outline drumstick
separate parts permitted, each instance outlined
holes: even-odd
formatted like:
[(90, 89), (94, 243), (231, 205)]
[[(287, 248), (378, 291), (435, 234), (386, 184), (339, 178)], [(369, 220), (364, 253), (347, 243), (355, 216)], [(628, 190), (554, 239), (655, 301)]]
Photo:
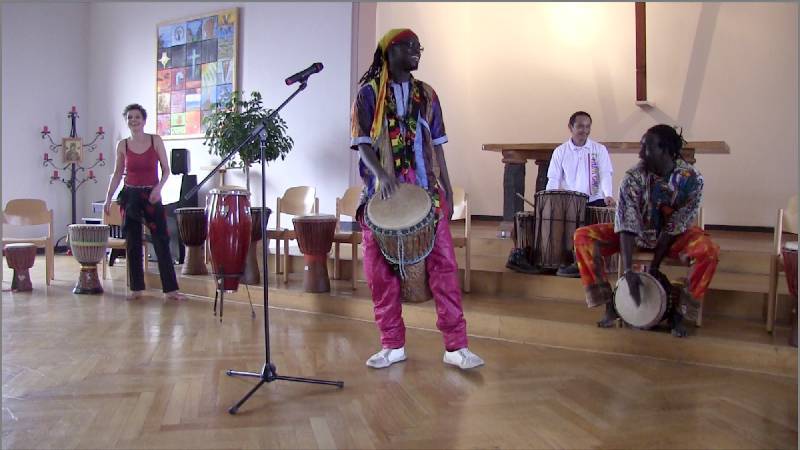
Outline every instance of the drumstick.
[(530, 206), (535, 208), (535, 204), (526, 199), (526, 198), (519, 193), (514, 193), (525, 202), (529, 204)]

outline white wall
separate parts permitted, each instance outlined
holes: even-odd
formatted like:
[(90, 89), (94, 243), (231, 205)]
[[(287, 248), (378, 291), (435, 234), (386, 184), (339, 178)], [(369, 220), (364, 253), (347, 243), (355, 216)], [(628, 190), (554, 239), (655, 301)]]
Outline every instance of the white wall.
[[(285, 161), (276, 161), (267, 167), (267, 205), (274, 209), (275, 199), (288, 187), (298, 185), (317, 186), (321, 212), (335, 212), (335, 196), (340, 196), (347, 187), (350, 168), (349, 134), (351, 23), (351, 3), (236, 3), (96, 3), (90, 9), (89, 79), (92, 87), (90, 113), (101, 119), (109, 132), (107, 148), (111, 152), (115, 140), (128, 135), (121, 113), (126, 103), (139, 102), (150, 112), (155, 112), (155, 73), (153, 59), (156, 49), (156, 23), (216, 11), (236, 6), (240, 8), (240, 89), (261, 91), (266, 107), (274, 108), (294, 91), (283, 83), (285, 78), (315, 62), (322, 62), (325, 70), (312, 76), (306, 89), (287, 105), (281, 114), (288, 124), (288, 134), (295, 140), (294, 148)], [(167, 149), (190, 148), (192, 171), (202, 178), (207, 172), (200, 169), (212, 161), (200, 140), (165, 140)], [(228, 175), (227, 183), (244, 185), (244, 178), (240, 171)], [(261, 204), (260, 186), (253, 185), (251, 202)], [(104, 197), (105, 187), (98, 186), (88, 195), (98, 199)], [(260, 168), (254, 165), (250, 183), (258, 183)], [(149, 120), (145, 131), (155, 133), (156, 121)], [(110, 165), (105, 172), (106, 178), (111, 172)]]
[[(42, 126), (48, 125), (56, 142), (69, 135), (70, 123), (66, 115), (74, 104), (80, 116), (77, 122), (78, 135), (85, 136), (99, 125), (88, 113), (88, 73), (89, 5), (85, 3), (3, 3), (2, 7), (2, 155), (3, 165), (2, 188), (2, 204), (13, 198), (42, 198), (54, 212), (57, 238), (66, 234), (66, 226), (71, 220), (70, 192), (62, 182), (48, 184), (54, 168), (42, 166), (44, 152), (56, 157), (49, 149), (49, 141), (40, 139)], [(26, 236), (41, 235), (41, 230), (7, 227), (3, 233), (12, 236)], [(78, 208), (78, 221), (82, 214), (83, 208)], [(84, 206), (79, 197), (78, 207)], [(59, 173), (66, 176), (66, 170)]]
[[(723, 156), (699, 155), (697, 165), (706, 178), (704, 209), (709, 224), (772, 226), (776, 209), (784, 205), (797, 188), (798, 110), (797, 3), (680, 3), (647, 3), (647, 62), (649, 99), (657, 106), (647, 110), (635, 106), (634, 4), (630, 3), (378, 3), (376, 38), (392, 27), (410, 27), (418, 33), (425, 50), (417, 77), (433, 85), (442, 99), (450, 144), (445, 145), (452, 182), (467, 187), (475, 214), (502, 215), (502, 167), (499, 154), (480, 151), (483, 143), (561, 142), (568, 138), (566, 123), (572, 111), (588, 110), (594, 118), (593, 137), (601, 141), (637, 141), (648, 127), (661, 122), (681, 125), (688, 141), (725, 140), (732, 154)], [(635, 162), (635, 155), (613, 155), (616, 189), (625, 170)], [(537, 166), (529, 162), (526, 195), (532, 195)]]

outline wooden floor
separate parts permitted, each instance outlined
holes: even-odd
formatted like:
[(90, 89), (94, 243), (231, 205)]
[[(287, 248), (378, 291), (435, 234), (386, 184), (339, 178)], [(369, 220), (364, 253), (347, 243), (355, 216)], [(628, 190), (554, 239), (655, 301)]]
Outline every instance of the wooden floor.
[[(226, 302), (223, 323), (211, 315), (209, 299), (195, 296), (184, 302), (165, 301), (155, 289), (142, 299), (126, 302), (123, 270), (113, 270), (117, 279), (105, 281), (106, 294), (97, 297), (71, 294), (78, 267), (71, 257), (58, 256), (55, 282), (47, 289), (42, 281), (43, 259), (36, 262), (33, 293), (3, 293), (3, 416), (2, 448), (597, 448), (797, 448), (797, 379), (650, 359), (564, 350), (472, 337), (470, 347), (486, 359), (486, 366), (468, 373), (443, 365), (440, 334), (412, 328), (407, 333), (408, 361), (377, 372), (364, 366), (365, 359), (378, 348), (378, 332), (370, 321), (346, 319), (270, 307), (272, 358), (280, 374), (345, 381), (344, 389), (282, 381), (268, 384), (255, 394), (235, 417), (226, 412), (255, 382), (225, 376), (226, 369), (259, 371), (264, 359), (262, 309), (256, 306), (257, 318), (251, 318), (248, 303)], [(4, 291), (9, 287), (10, 270), (4, 268)]]

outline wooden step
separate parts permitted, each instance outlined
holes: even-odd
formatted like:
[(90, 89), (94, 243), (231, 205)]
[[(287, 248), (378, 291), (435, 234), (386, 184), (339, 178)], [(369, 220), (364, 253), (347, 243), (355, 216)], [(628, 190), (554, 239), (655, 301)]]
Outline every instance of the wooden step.
[[(644, 331), (625, 328), (599, 329), (595, 324), (602, 312), (598, 309), (589, 310), (583, 303), (540, 298), (532, 299), (512, 296), (496, 297), (479, 294), (466, 294), (463, 301), (470, 335), (588, 351), (643, 356), (693, 363), (740, 369), (797, 377), (797, 350), (787, 345), (788, 329), (780, 326), (773, 335), (767, 334), (759, 322), (707, 316), (702, 328), (690, 327), (690, 337), (683, 339), (674, 338), (666, 330)], [(270, 277), (270, 306), (332, 315), (373, 322), (373, 308), (368, 289), (362, 282), (354, 292), (346, 281), (333, 281), (331, 293), (313, 294), (302, 292), (302, 274), (291, 274), (289, 286), (275, 282), (274, 276)], [(433, 301), (420, 304), (405, 304), (403, 316), (407, 326), (435, 330), (436, 316)], [(209, 310), (214, 294), (214, 285), (211, 276), (181, 276), (179, 282), (184, 293), (209, 297)], [(262, 286), (247, 286), (225, 296), (227, 301), (248, 302), (248, 293), (256, 306), (262, 302)], [(152, 271), (147, 274), (148, 287), (159, 286), (159, 276)]]

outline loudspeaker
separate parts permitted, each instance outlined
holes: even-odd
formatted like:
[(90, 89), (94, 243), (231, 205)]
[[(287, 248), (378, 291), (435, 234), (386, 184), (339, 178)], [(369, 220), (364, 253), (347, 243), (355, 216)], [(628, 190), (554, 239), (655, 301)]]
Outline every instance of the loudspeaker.
[(170, 164), (171, 168), (171, 173), (175, 175), (182, 174), (188, 174), (190, 170), (190, 157), (189, 153), (187, 149), (180, 148), (176, 148), (171, 150), (171, 160)]

